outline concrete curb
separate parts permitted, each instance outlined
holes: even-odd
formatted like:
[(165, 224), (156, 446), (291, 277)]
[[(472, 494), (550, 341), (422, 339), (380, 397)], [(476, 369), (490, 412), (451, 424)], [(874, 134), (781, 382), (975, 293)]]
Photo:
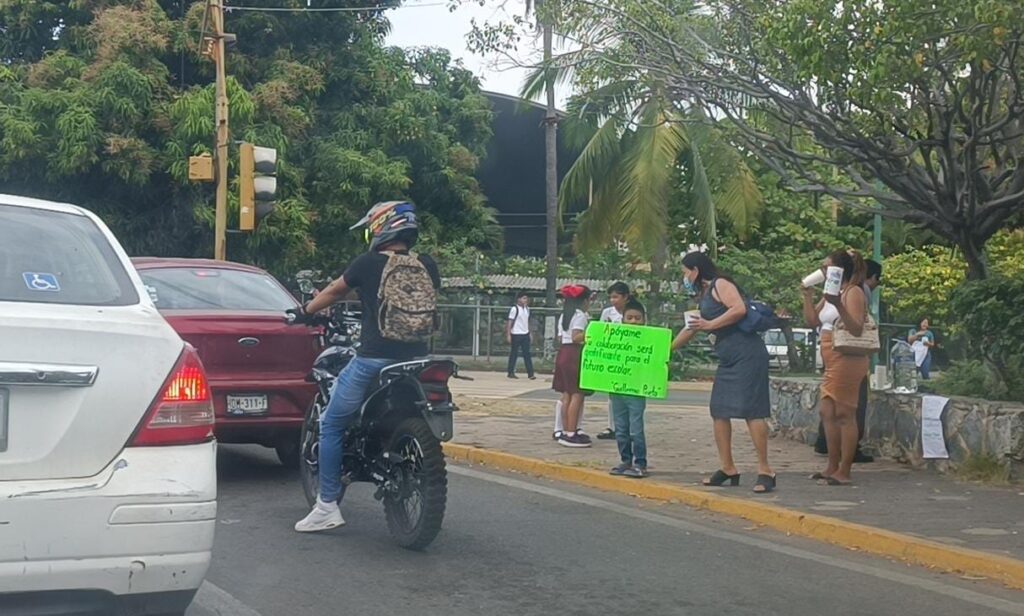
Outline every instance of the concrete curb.
[(886, 530), (768, 504), (719, 495), (704, 490), (648, 481), (640, 481), (614, 477), (599, 471), (562, 465), (507, 453), (451, 443), (444, 443), (444, 454), (453, 460), (485, 465), (504, 470), (518, 472), (642, 498), (681, 503), (696, 508), (745, 519), (772, 529), (821, 541), (842, 547), (896, 559), (934, 569), (997, 580), (1012, 588), (1024, 589), (1024, 561), (989, 553), (951, 546)]

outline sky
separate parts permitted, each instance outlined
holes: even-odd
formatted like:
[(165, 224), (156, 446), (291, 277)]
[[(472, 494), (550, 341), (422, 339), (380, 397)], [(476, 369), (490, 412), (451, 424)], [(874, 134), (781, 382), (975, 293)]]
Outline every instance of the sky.
[[(511, 60), (496, 55), (485, 57), (470, 52), (466, 45), (466, 34), (471, 31), (473, 18), (479, 23), (509, 21), (514, 15), (524, 15), (525, 4), (524, 0), (484, 0), (484, 7), (477, 2), (468, 2), (453, 12), (449, 10), (447, 0), (407, 0), (403, 7), (388, 12), (388, 17), (393, 27), (387, 43), (401, 47), (414, 47), (427, 46), (447, 48), (454, 58), (461, 59), (466, 67), (480, 77), (483, 89), (517, 96), (528, 71), (514, 66)], [(521, 41), (518, 56), (520, 61), (528, 61), (540, 48), (539, 36), (536, 40), (529, 39)], [(564, 103), (565, 95), (557, 96), (558, 103)]]

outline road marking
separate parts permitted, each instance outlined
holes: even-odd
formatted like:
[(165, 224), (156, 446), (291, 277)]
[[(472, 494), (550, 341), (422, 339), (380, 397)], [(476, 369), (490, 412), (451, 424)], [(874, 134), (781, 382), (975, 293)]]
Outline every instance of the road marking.
[(1010, 614), (1019, 615), (1024, 613), (1024, 603), (1019, 603), (973, 591), (949, 586), (948, 584), (808, 551), (729, 531), (725, 531), (667, 516), (622, 505), (510, 478), (453, 465), (449, 465), (448, 470), (452, 473), (565, 500), (675, 528), (770, 551), (902, 584)]
[(261, 616), (259, 612), (249, 607), (221, 588), (208, 581), (204, 581), (196, 595), (192, 605), (210, 612), (217, 616)]

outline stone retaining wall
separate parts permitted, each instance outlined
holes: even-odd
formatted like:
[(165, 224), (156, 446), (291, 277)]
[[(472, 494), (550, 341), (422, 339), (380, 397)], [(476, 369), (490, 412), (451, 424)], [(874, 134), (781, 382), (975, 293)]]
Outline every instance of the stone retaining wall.
[[(942, 472), (949, 472), (971, 457), (990, 457), (1000, 462), (1014, 479), (1024, 479), (1024, 405), (967, 398), (952, 398), (943, 414), (943, 427), (950, 460), (926, 460), (922, 458), (920, 436), (921, 395), (871, 391), (866, 416), (866, 428), (862, 448), (868, 453), (889, 457), (918, 466), (930, 466)], [(774, 378), (771, 383), (771, 398), (776, 432), (812, 446), (817, 437), (819, 421), (818, 409), (819, 381), (814, 379), (792, 379)]]

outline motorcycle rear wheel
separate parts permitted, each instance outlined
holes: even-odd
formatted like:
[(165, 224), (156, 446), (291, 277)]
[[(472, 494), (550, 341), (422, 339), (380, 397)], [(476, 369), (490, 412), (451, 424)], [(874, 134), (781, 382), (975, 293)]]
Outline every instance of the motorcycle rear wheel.
[(421, 550), (427, 547), (440, 532), (445, 512), (447, 496), (447, 480), (445, 459), (439, 442), (423, 419), (416, 417), (403, 420), (392, 434), (388, 448), (392, 455), (407, 460), (401, 475), (402, 481), (397, 494), (386, 494), (383, 500), (389, 532), (397, 544), (406, 549)]

